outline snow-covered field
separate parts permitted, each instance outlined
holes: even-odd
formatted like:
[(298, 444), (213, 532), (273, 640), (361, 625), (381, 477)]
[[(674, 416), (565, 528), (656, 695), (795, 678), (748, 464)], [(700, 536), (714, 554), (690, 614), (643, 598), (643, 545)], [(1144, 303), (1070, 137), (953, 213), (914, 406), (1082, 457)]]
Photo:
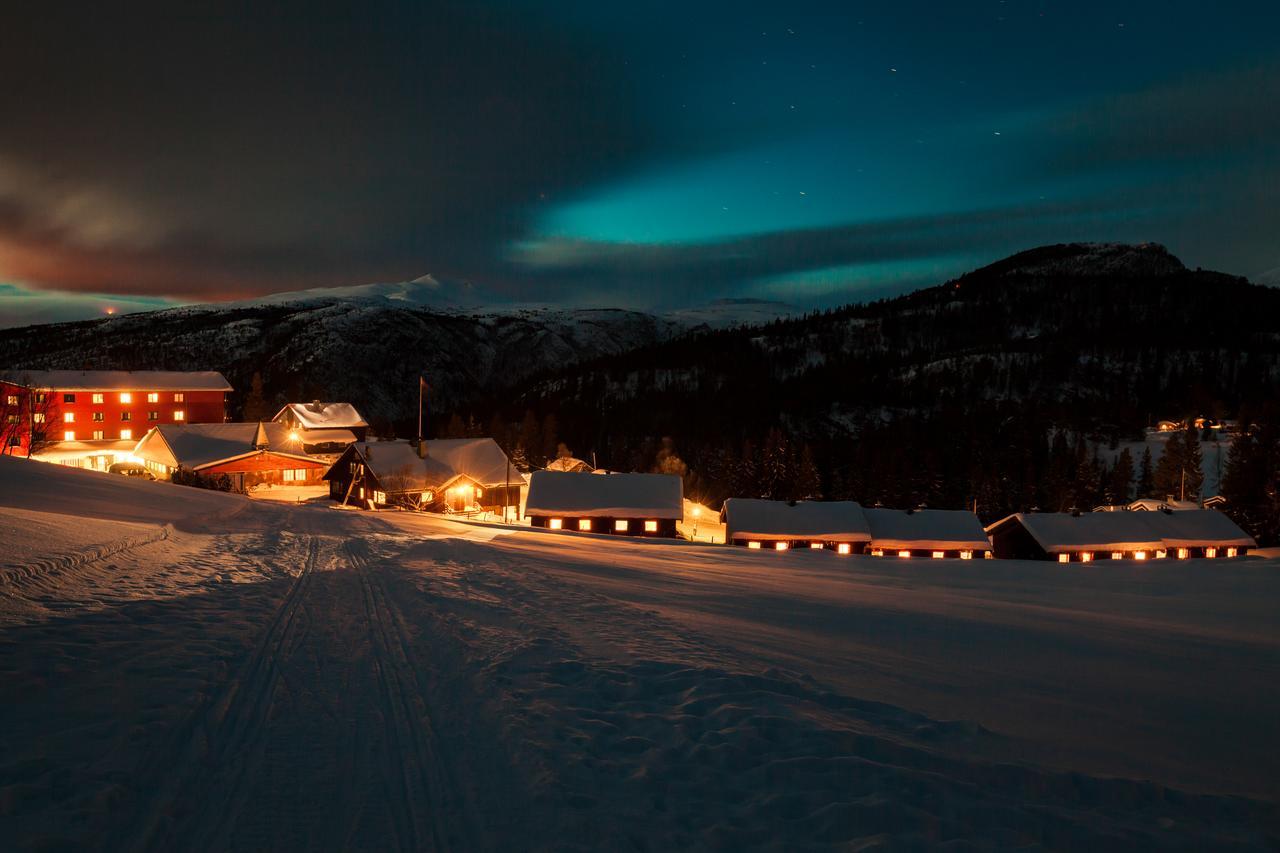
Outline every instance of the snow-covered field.
[(337, 512), (323, 504), (262, 501), (0, 458), (0, 850), (368, 850), (964, 849), (1274, 849), (1280, 830), (1280, 564), (1272, 559), (1083, 567), (1003, 561), (910, 561), (636, 541), (458, 523), (405, 513)]

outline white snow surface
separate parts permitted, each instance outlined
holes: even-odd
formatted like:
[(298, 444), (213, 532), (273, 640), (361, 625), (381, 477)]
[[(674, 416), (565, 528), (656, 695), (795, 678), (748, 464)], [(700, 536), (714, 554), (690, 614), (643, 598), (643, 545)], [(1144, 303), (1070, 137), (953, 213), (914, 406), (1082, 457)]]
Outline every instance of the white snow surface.
[(543, 470), (532, 472), (525, 511), (526, 515), (555, 515), (567, 517), (595, 516), (614, 517), (641, 517), (682, 520), (684, 516), (681, 478), (675, 475), (638, 473), (574, 473)]
[(990, 548), (990, 542), (977, 516), (968, 511), (927, 509), (905, 510), (881, 508), (864, 508), (863, 511), (870, 529), (871, 547), (889, 549), (985, 550)]
[(0, 848), (7, 850), (460, 850), (1273, 849), (1280, 825), (1280, 560), (1253, 558), (1085, 568), (1019, 561), (895, 560), (549, 534), (398, 512), (373, 513), (264, 501), (0, 457)]
[(232, 391), (232, 387), (221, 373), (214, 371), (194, 371), (30, 370), (20, 369), (5, 371), (0, 377), (29, 387), (53, 389), (61, 391), (155, 390), (190, 391), (204, 390), (215, 391)]
[(352, 404), (340, 402), (323, 402), (317, 401), (309, 403), (288, 403), (276, 415), (273, 420), (278, 422), (286, 410), (291, 412), (304, 429), (353, 429), (369, 426)]
[(750, 536), (762, 540), (816, 539), (826, 541), (851, 542), (869, 542), (872, 537), (867, 521), (859, 504), (851, 501), (799, 501), (795, 502), (734, 498), (725, 501), (722, 514), (728, 539)]

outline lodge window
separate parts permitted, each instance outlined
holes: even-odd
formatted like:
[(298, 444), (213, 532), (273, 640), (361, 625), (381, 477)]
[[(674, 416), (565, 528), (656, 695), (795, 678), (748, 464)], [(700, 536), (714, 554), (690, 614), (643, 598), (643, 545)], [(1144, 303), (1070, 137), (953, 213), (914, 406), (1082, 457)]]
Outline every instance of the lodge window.
[(627, 532), (629, 528), (629, 521), (624, 519), (619, 519), (614, 521), (614, 530), (617, 532)]
[(95, 422), (104, 422), (104, 413), (99, 411), (92, 413), (92, 420)]
[(131, 412), (126, 411), (121, 413), (121, 421), (131, 421)]
[(1208, 558), (1215, 558), (1217, 555), (1217, 548), (1213, 547), (1205, 548), (1205, 556)]
[(158, 420), (159, 416), (159, 411), (148, 411), (148, 420), (153, 421)]
[(645, 520), (645, 532), (658, 532), (658, 522), (655, 520)]
[(549, 519), (549, 528), (551, 529), (558, 530), (563, 528), (563, 520), (558, 518)]
[(75, 431), (65, 431), (64, 434), (64, 441), (75, 441)]
[(91, 397), (93, 403), (98, 404), (104, 403), (104, 394), (100, 393), (93, 393)]
[(159, 401), (159, 393), (152, 392), (147, 394), (147, 402), (154, 403)]
[(762, 549), (762, 544), (758, 541), (749, 541), (747, 544), (748, 549)]
[(876, 557), (883, 557), (884, 553), (883, 549), (871, 549), (871, 556)]
[(1235, 547), (1228, 547), (1226, 550), (1226, 556), (1229, 558), (1235, 558), (1238, 554), (1238, 549)]
[(175, 410), (173, 414), (173, 418), (175, 422), (180, 422), (185, 420), (185, 412), (182, 410)]
[(809, 548), (815, 550), (822, 550), (824, 547), (822, 543), (818, 542), (810, 542)]
[(65, 423), (74, 423), (75, 419), (74, 413), (70, 412), (65, 412), (63, 418)]
[(6, 402), (8, 406), (17, 406), (19, 403), (19, 399), (17, 395), (6, 395)]
[(76, 403), (76, 395), (72, 393), (68, 393), (63, 395), (63, 403)]
[(1068, 563), (1070, 560), (1070, 555), (1066, 553), (1062, 553), (1058, 555), (1058, 563)]
[(45, 413), (34, 413), (32, 417), (34, 423), (45, 423)]
[(940, 559), (944, 558), (945, 554), (943, 551), (932, 551), (932, 559)]
[(284, 482), (305, 482), (307, 478), (307, 469), (285, 469), (283, 472), (283, 478)]
[(132, 401), (132, 397), (131, 393), (127, 392), (123, 392), (119, 394), (119, 402), (123, 404), (130, 404)]
[(590, 531), (592, 528), (592, 523), (591, 519), (580, 519), (578, 523), (578, 529), (581, 531)]
[(972, 559), (973, 553), (972, 551), (960, 551), (959, 553), (960, 559), (964, 560), (968, 560)]
[(784, 551), (789, 549), (789, 543), (780, 541), (776, 542), (774, 547), (776, 551)]
[(20, 416), (17, 414), (8, 414), (6, 418), (7, 423), (12, 425), (20, 423)]
[(34, 399), (35, 403), (40, 404), (45, 403), (47, 399), (47, 395), (43, 392), (36, 392), (34, 395)]
[(104, 431), (100, 430), (95, 430), (92, 434), (94, 440), (104, 440)]
[(1079, 557), (1081, 562), (1089, 562), (1093, 560), (1093, 553), (1085, 551), (1080, 553)]
[(911, 554), (910, 550), (900, 550), (898, 553), (898, 557), (903, 558), (910, 558)]
[(387, 498), (385, 492), (379, 491), (374, 491), (373, 495), (373, 499), (375, 503), (382, 504), (387, 504)]
[(184, 394), (180, 392), (178, 393), (174, 393), (173, 398), (173, 402), (184, 402)]
[(120, 440), (132, 440), (132, 429), (120, 429)]
[(1119, 560), (1123, 558), (1123, 552), (1111, 552), (1111, 560)]
[(839, 543), (837, 546), (837, 553), (840, 555), (849, 555), (851, 552), (851, 547), (849, 543)]

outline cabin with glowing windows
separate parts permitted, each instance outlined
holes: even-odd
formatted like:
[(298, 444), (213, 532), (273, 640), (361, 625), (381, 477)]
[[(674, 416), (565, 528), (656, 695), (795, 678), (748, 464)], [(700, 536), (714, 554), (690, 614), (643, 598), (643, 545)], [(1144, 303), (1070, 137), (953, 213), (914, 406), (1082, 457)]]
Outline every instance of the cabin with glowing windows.
[(677, 536), (677, 522), (683, 518), (683, 480), (677, 475), (636, 473), (573, 473), (543, 470), (532, 473), (524, 515), (534, 527), (611, 535), (673, 538)]
[(842, 555), (862, 554), (871, 540), (871, 532), (861, 506), (853, 501), (780, 501), (756, 499), (732, 498), (725, 500), (719, 519), (725, 524), (725, 541), (730, 544), (750, 548), (782, 551), (791, 549), (832, 550)]
[(949, 558), (967, 559), (992, 557), (991, 543), (977, 516), (966, 510), (863, 508), (871, 536), (867, 552), (872, 556), (881, 556), (907, 558), (918, 557), (938, 559)]
[(349, 444), (366, 440), (369, 425), (351, 403), (314, 401), (309, 403), (288, 403), (273, 418), (274, 422), (284, 424), (310, 452), (341, 452)]
[(226, 475), (237, 490), (246, 490), (258, 485), (318, 485), (327, 466), (324, 462), (292, 449), (286, 426), (274, 423), (241, 422), (212, 424), (163, 424), (152, 428), (137, 444), (132, 455), (159, 479), (172, 479), (176, 471), (183, 470), (210, 477)]
[(1105, 560), (1145, 560), (1240, 557), (1256, 546), (1256, 542), (1223, 513), (1210, 509), (1178, 511), (1164, 509), (1152, 511), (1129, 511), (1074, 513), (1016, 513), (987, 527), (998, 558), (1049, 560), (1065, 563)]
[(347, 447), (324, 475), (329, 484), (331, 499), (363, 507), (400, 506), (426, 511), (470, 514), (484, 512), (504, 513), (508, 507), (519, 507), (524, 478), (492, 438), (468, 438), (421, 441), (356, 442)]
[(212, 371), (16, 370), (0, 375), (0, 453), (24, 455), (68, 465), (106, 470), (112, 463), (123, 460), (143, 433), (158, 424), (220, 423), (226, 420), (226, 395), (233, 388), (220, 373)]

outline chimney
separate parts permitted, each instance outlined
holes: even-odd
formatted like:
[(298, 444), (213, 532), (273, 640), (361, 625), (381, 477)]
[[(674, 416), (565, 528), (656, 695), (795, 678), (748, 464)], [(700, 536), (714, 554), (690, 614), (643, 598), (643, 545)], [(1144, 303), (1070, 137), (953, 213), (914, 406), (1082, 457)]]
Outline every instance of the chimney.
[(264, 450), (268, 448), (269, 444), (269, 440), (263, 422), (259, 421), (256, 430), (253, 445), (255, 450)]

